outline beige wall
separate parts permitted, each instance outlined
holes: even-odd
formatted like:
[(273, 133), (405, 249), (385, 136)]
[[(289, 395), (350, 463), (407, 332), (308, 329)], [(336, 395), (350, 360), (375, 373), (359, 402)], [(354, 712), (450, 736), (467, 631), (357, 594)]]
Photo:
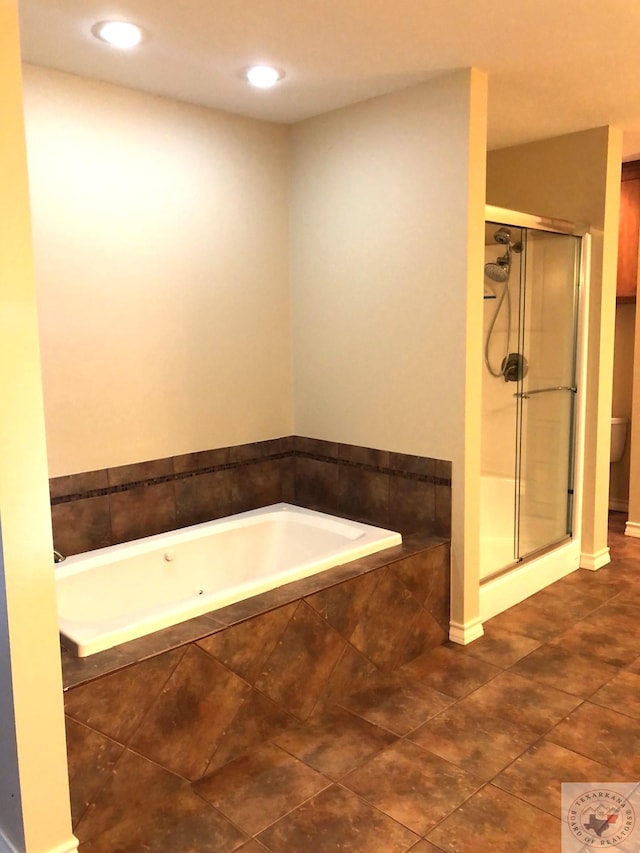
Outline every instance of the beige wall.
[(468, 77), (462, 73), (314, 118), (292, 128), (292, 282), (296, 429), (300, 434), (451, 460), (459, 448), (464, 399), (466, 240), (465, 230), (469, 178), (463, 167), (468, 146)]
[(57, 72), (26, 66), (24, 87), (50, 475), (54, 476), (274, 437), (292, 433), (290, 325), (288, 282), (288, 140), (286, 128), (167, 100)]
[(480, 349), (483, 310), (478, 297), (482, 285), (484, 174), (486, 143), (486, 78), (477, 72), (464, 71), (313, 119), (294, 127), (292, 135), (291, 267), (293, 316), (295, 425), (297, 434), (453, 460), (453, 499), (454, 620), (461, 622), (477, 617), (477, 558), (464, 553), (476, 537), (466, 534), (466, 525), (477, 525), (477, 512), (464, 515), (465, 502), (479, 479)]
[(17, 5), (13, 0), (0, 0), (0, 161), (3, 175), (0, 184), (0, 232), (3, 241), (0, 256), (0, 397), (2, 404), (0, 431), (0, 849), (41, 853), (75, 851), (69, 808), (60, 663), (55, 600), (42, 399), (28, 199), (27, 172), (22, 110)]
[[(631, 420), (634, 365), (634, 336), (636, 308), (635, 304), (618, 304), (616, 310), (612, 416), (625, 417)], [(625, 451), (622, 459), (618, 462), (612, 463), (610, 469), (610, 489), (609, 496), (612, 507), (624, 511), (629, 497), (630, 457), (630, 431), (628, 431)]]
[(521, 146), (491, 152), (488, 157), (487, 180), (487, 202), (492, 205), (588, 224), (593, 232), (590, 302), (585, 464), (582, 549), (586, 562), (601, 563), (608, 561), (607, 535), (610, 417), (611, 412), (620, 167), (622, 144), (620, 130), (604, 127)]

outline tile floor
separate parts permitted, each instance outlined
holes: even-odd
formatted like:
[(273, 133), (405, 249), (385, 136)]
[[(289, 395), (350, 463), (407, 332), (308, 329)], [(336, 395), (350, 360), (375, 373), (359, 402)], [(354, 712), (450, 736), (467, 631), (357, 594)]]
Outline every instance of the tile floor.
[(137, 853), (151, 851), (231, 853), (338, 853), (500, 853), (560, 851), (560, 785), (561, 781), (633, 782), (640, 778), (640, 541), (623, 537), (624, 516), (612, 513), (610, 526), (611, 564), (597, 572), (578, 571), (485, 624), (486, 636), (465, 648), (447, 644), (405, 665), (394, 678), (385, 680), (209, 774), (194, 785), (132, 754), (100, 795), (104, 805), (80, 853)]

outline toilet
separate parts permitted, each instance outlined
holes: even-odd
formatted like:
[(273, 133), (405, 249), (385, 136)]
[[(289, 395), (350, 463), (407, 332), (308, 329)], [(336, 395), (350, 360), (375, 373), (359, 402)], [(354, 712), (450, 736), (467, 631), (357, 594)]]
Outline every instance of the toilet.
[(611, 424), (610, 462), (613, 463), (621, 460), (625, 450), (629, 423), (628, 419), (623, 417), (611, 417)]

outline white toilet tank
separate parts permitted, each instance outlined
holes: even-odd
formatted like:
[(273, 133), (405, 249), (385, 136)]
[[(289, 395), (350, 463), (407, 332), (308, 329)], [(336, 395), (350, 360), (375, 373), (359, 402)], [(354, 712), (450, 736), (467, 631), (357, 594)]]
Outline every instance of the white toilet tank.
[(611, 417), (611, 434), (610, 459), (611, 463), (620, 461), (625, 451), (629, 422), (627, 418), (621, 417)]

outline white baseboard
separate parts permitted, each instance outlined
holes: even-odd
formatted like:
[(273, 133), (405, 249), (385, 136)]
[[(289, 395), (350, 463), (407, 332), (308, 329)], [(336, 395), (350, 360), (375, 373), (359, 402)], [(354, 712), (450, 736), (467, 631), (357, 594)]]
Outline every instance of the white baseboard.
[(608, 506), (610, 511), (624, 512), (628, 514), (629, 503), (628, 499), (614, 498), (610, 497)]
[(635, 538), (640, 538), (640, 523), (627, 521), (625, 527), (625, 535)]
[(610, 563), (611, 562), (610, 551), (608, 546), (593, 554), (581, 552), (580, 559), (580, 567), (588, 570), (595, 571)]
[(454, 622), (450, 622), (449, 638), (451, 642), (462, 645), (466, 645), (484, 635), (483, 622), (479, 618), (464, 624)]

